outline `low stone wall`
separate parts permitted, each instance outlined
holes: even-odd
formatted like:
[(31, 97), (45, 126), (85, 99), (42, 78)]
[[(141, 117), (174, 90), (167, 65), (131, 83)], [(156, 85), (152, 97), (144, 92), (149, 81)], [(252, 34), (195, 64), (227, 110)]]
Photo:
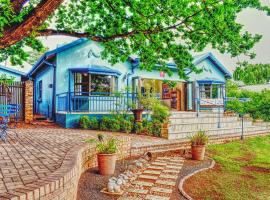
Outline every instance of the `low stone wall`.
[[(84, 144), (83, 146), (75, 147), (69, 151), (64, 160), (61, 167), (51, 174), (45, 178), (28, 185), (24, 188), (16, 189), (9, 194), (5, 199), (16, 200), (76, 200), (77, 194), (78, 183), (81, 175), (84, 171), (90, 168), (97, 166), (96, 149), (95, 144)], [(118, 137), (119, 144), (119, 148), (118, 159), (122, 159), (130, 156), (131, 142), (130, 137)]]

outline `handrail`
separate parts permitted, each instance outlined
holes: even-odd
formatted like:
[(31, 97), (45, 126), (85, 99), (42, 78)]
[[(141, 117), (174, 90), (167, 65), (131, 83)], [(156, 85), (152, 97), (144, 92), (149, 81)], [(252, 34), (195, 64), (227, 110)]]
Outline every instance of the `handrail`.
[[(201, 102), (204, 102), (214, 106), (218, 106), (215, 108), (218, 108), (218, 122), (217, 127), (220, 128), (221, 128), (221, 113), (220, 109), (222, 106), (222, 105), (218, 105), (206, 100), (198, 98), (196, 98), (197, 106), (196, 105), (197, 113), (197, 117), (199, 117)], [(224, 108), (224, 105), (225, 101), (223, 97), (223, 99), (223, 106)]]

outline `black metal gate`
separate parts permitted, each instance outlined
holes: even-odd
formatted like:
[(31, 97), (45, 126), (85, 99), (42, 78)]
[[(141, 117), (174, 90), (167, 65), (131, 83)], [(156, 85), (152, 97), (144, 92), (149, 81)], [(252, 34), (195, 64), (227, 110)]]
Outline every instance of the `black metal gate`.
[(17, 104), (21, 106), (21, 108), (19, 114), (20, 119), (23, 120), (24, 116), (23, 114), (24, 112), (23, 106), (24, 104), (24, 82), (14, 82), (8, 85), (0, 84), (0, 104)]

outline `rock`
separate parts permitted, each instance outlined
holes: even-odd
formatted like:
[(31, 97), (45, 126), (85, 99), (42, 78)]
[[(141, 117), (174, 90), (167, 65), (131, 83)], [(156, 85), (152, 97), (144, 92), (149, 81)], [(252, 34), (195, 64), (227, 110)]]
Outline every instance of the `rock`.
[(119, 193), (121, 192), (121, 187), (120, 186), (116, 184), (114, 187), (114, 192)]
[(115, 184), (115, 183), (110, 182), (107, 184), (107, 188), (108, 192), (114, 192)]

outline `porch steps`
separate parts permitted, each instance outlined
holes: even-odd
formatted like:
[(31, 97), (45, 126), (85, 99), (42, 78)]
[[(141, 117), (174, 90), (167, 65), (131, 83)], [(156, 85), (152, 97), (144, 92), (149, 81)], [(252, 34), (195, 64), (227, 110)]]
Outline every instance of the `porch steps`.
[[(227, 116), (222, 113), (220, 115), (220, 119), (219, 118), (219, 114), (215, 112), (201, 112), (198, 117), (196, 112), (172, 112), (170, 119), (169, 129), (168, 134), (168, 139), (185, 139), (189, 136), (194, 134), (200, 130), (206, 131), (209, 136), (214, 137), (218, 137), (230, 135), (241, 135), (242, 131), (242, 126), (241, 119), (236, 116)], [(270, 132), (270, 128), (266, 126), (253, 124), (252, 120), (246, 119), (244, 121), (244, 135)], [(218, 121), (220, 120), (220, 128), (218, 128)]]

